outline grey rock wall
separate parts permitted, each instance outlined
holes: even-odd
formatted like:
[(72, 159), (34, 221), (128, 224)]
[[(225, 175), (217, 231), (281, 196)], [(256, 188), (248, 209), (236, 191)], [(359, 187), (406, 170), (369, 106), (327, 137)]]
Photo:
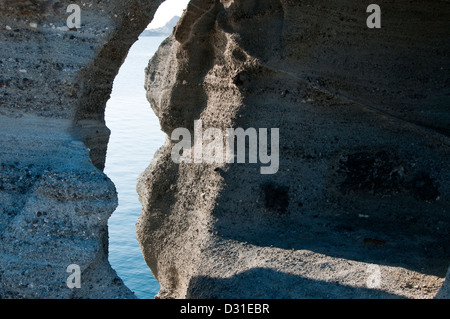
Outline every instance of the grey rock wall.
[[(449, 108), (449, 2), (444, 1), (396, 3), (379, 1), (382, 12), (382, 29), (367, 29), (367, 4), (344, 0), (338, 1), (237, 0), (233, 1), (193, 0), (171, 38), (164, 42), (147, 69), (147, 96), (169, 139), (141, 177), (137, 188), (144, 208), (136, 229), (147, 262), (162, 286), (159, 297), (167, 298), (434, 298), (442, 286), (450, 262), (449, 239), (450, 221)], [(280, 128), (280, 169), (275, 175), (260, 175), (260, 164), (174, 164), (170, 152), (176, 143), (169, 138), (175, 128), (188, 128), (193, 135), (194, 120), (203, 120), (203, 128)]]
[[(104, 123), (104, 109), (116, 74), (129, 48), (148, 24), (161, 1), (39, 1), (2, 1), (0, 7), (0, 198), (0, 298), (136, 298), (108, 264), (108, 241), (107, 220), (118, 204), (115, 187), (102, 171), (104, 164), (109, 132)], [(69, 30), (66, 21), (70, 13), (65, 12), (69, 4), (78, 4), (81, 9), (81, 28)], [(69, 289), (65, 282), (71, 273), (65, 271), (70, 264), (79, 264), (81, 271), (81, 288)]]

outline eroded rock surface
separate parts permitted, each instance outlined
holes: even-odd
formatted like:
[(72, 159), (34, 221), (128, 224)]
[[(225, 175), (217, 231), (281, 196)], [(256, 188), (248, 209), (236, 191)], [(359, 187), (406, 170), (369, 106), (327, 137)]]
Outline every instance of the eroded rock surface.
[[(143, 209), (136, 231), (146, 260), (162, 287), (160, 298), (428, 298), (448, 296), (448, 280), (443, 286), (449, 263), (449, 97), (448, 57), (449, 1), (394, 3), (382, 1), (382, 29), (366, 28), (366, 4), (351, 1), (225, 0), (193, 0), (172, 36), (165, 41), (147, 69), (147, 96), (168, 137), (178, 126), (193, 130), (194, 120), (202, 119), (204, 128), (280, 128), (280, 168), (276, 175), (260, 175), (260, 164), (175, 164), (170, 157), (173, 144), (169, 139), (140, 178), (138, 188)], [(118, 203), (113, 184), (102, 172), (109, 132), (104, 123), (104, 109), (113, 81), (129, 47), (152, 18), (160, 0), (47, 1), (0, 0), (0, 178), (0, 298), (134, 298), (107, 263), (107, 219)], [(67, 6), (74, 3), (82, 8), (82, 28), (73, 31), (66, 28)], [(67, 265), (80, 264), (82, 289), (70, 290), (66, 285)]]
[[(449, 75), (449, 3), (445, 1), (395, 3), (384, 1), (378, 2), (382, 10), (382, 29), (370, 29), (366, 27), (367, 4), (352, 1), (224, 0), (196, 0), (191, 2), (172, 36), (164, 42), (147, 68), (147, 96), (169, 139), (140, 178), (138, 188), (143, 210), (136, 229), (145, 258), (162, 287), (159, 297), (164, 298), (434, 298), (442, 287), (450, 261), (450, 204)], [(182, 127), (193, 131), (194, 120), (202, 119), (204, 128), (280, 128), (280, 169), (276, 175), (260, 175), (259, 164), (175, 164), (170, 157), (174, 142), (169, 140), (173, 130)]]
[[(0, 5), (0, 236), (0, 298), (135, 298), (107, 262), (108, 244), (107, 220), (118, 204), (115, 187), (102, 171), (104, 164), (109, 132), (104, 123), (104, 109), (116, 74), (129, 48), (148, 24), (161, 1), (122, 1), (108, 0), (92, 2), (84, 1), (33, 1), (21, 0), (17, 1), (1, 0)], [(69, 29), (66, 22), (69, 15), (66, 11), (69, 4), (78, 4), (81, 9), (81, 29)], [(69, 289), (65, 282), (71, 273), (65, 271), (70, 264), (79, 264), (81, 271), (81, 288)]]

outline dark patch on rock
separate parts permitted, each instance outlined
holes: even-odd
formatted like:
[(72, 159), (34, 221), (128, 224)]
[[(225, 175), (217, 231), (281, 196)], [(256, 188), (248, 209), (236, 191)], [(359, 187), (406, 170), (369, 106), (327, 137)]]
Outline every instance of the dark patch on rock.
[(424, 201), (435, 201), (440, 195), (438, 188), (438, 186), (430, 176), (427, 172), (419, 172), (407, 185), (412, 195), (418, 199)]
[(245, 72), (241, 72), (237, 75), (235, 77), (233, 80), (233, 83), (237, 86), (239, 87), (244, 85), (244, 84), (249, 82), (250, 80), (249, 75), (248, 73), (244, 71)]
[(431, 178), (429, 173), (422, 171), (415, 173), (408, 171), (406, 167), (393, 152), (382, 151), (376, 152), (359, 152), (347, 155), (341, 158), (338, 167), (338, 172), (345, 175), (344, 181), (339, 185), (341, 191), (346, 194), (350, 192), (361, 192), (373, 195), (379, 195), (384, 196), (397, 194), (401, 192), (408, 192), (417, 199), (423, 201), (434, 201), (438, 199), (440, 195), (438, 188), (439, 185)]
[(289, 205), (289, 187), (283, 186), (277, 186), (273, 184), (266, 184), (261, 187), (264, 192), (265, 200), (265, 207), (270, 210), (275, 210), (281, 214), (285, 214), (286, 210)]
[(238, 49), (234, 49), (232, 53), (234, 58), (235, 58), (240, 61), (244, 62), (248, 59), (247, 58), (245, 54), (242, 50)]
[(390, 195), (398, 193), (403, 189), (402, 185), (404, 180), (404, 168), (397, 156), (391, 152), (385, 151), (380, 151), (376, 152), (359, 152), (347, 155), (341, 158), (338, 167), (338, 172), (342, 173), (345, 177), (344, 181), (340, 184), (340, 190), (344, 193), (355, 192), (360, 191), (375, 195)]
[(381, 246), (386, 244), (386, 241), (378, 239), (372, 238), (364, 238), (364, 242), (365, 244), (369, 244)]

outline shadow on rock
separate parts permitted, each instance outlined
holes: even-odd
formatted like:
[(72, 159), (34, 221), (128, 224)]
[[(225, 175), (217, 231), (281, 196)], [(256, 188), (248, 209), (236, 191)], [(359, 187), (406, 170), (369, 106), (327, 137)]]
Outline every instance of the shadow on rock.
[(238, 296), (243, 299), (342, 299), (357, 298), (370, 299), (374, 298), (379, 299), (386, 299), (403, 298), (399, 296), (374, 289), (358, 288), (340, 285), (336, 283), (322, 281), (305, 278), (300, 276), (283, 273), (272, 269), (264, 268), (255, 268), (235, 275), (229, 278), (215, 278), (199, 276), (191, 279), (188, 290), (187, 297), (193, 299), (199, 298), (212, 299), (234, 299)]

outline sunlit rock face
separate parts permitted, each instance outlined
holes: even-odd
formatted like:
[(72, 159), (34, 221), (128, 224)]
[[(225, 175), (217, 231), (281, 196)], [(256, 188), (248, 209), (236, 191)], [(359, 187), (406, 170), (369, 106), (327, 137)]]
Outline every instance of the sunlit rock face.
[[(107, 260), (108, 244), (107, 220), (118, 204), (115, 187), (102, 171), (104, 164), (109, 132), (104, 123), (104, 109), (111, 90), (113, 80), (131, 45), (150, 22), (161, 1), (53, 1), (2, 1), (0, 3), (0, 197), (0, 298), (134, 298), (134, 294), (126, 287), (111, 268)], [(65, 271), (73, 263), (80, 267), (81, 288), (68, 288), (67, 279), (74, 273)], [(68, 26), (68, 19), (75, 11), (67, 10), (70, 4), (79, 5), (81, 23), (79, 27)]]
[[(143, 208), (136, 232), (146, 261), (161, 284), (160, 298), (431, 298), (448, 296), (448, 281), (443, 285), (449, 263), (449, 96), (448, 57), (449, 3), (442, 1), (395, 3), (381, 1), (381, 28), (367, 28), (367, 5), (352, 1), (222, 0), (193, 0), (171, 36), (165, 41), (147, 69), (146, 94), (168, 138), (139, 180), (138, 189)], [(123, 285), (107, 261), (107, 220), (117, 205), (116, 191), (110, 180), (102, 173), (109, 133), (104, 123), (104, 110), (114, 78), (132, 43), (150, 22), (161, 0), (107, 1), (0, 1), (0, 215), (0, 298), (134, 298), (133, 293)], [(174, 163), (171, 152), (176, 142), (170, 140), (173, 130), (186, 127), (194, 137), (194, 121), (202, 120), (203, 129), (252, 128), (279, 128), (279, 168), (275, 174), (261, 174), (261, 163)], [(81, 10), (81, 27), (67, 27), (69, 4), (78, 4)], [(69, 288), (67, 266), (80, 265), (81, 288)]]
[[(231, 0), (227, 1), (193, 0), (171, 36), (164, 42), (147, 69), (147, 97), (169, 138), (140, 178), (138, 188), (143, 209), (137, 228), (137, 235), (146, 260), (162, 287), (159, 298), (432, 298), (445, 295), (442, 287), (449, 263), (450, 200), (449, 131), (450, 126), (448, 60), (449, 4), (443, 1), (396, 3), (381, 1), (381, 28), (368, 28), (367, 4), (345, 1)], [(176, 128), (187, 128), (194, 137), (195, 120), (202, 120), (203, 128), (279, 128), (279, 171), (275, 174), (260, 174), (260, 163), (174, 163), (171, 152), (177, 142), (170, 138)]]

